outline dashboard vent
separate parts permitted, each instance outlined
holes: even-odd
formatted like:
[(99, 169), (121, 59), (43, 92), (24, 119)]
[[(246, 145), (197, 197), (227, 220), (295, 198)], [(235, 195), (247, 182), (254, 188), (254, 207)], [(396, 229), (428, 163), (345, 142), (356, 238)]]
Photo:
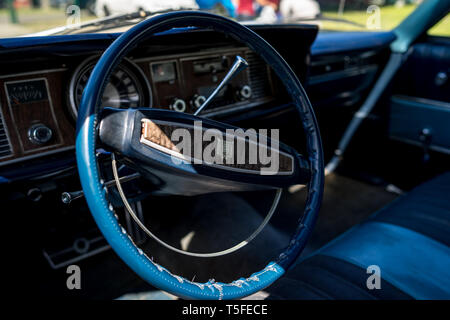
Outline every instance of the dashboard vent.
[(246, 53), (246, 58), (249, 65), (249, 69), (248, 67), (250, 85), (252, 89), (252, 99), (261, 99), (271, 94), (271, 88), (269, 80), (269, 73), (267, 64), (255, 53), (250, 51)]
[(12, 153), (11, 147), (9, 141), (6, 130), (3, 120), (3, 116), (0, 109), (0, 158), (6, 157), (11, 155)]

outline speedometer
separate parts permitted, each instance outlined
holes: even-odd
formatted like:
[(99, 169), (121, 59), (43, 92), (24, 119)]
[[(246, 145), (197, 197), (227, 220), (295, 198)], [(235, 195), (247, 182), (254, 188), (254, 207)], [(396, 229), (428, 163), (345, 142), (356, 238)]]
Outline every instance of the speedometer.
[[(139, 68), (135, 64), (125, 58), (120, 65), (113, 71), (110, 77), (109, 82), (105, 88), (103, 94), (101, 106), (106, 107), (122, 108), (151, 107), (151, 89), (145, 76)], [(70, 82), (69, 95), (69, 102), (72, 113), (76, 119), (84, 88), (85, 88), (90, 75), (97, 61), (97, 57), (86, 59), (75, 71)]]

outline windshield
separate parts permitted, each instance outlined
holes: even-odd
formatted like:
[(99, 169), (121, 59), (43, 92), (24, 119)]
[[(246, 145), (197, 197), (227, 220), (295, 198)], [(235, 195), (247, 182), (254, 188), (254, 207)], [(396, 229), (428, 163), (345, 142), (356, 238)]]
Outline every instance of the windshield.
[[(422, 0), (169, 0), (165, 1), (155, 0), (0, 0), (0, 38), (28, 35), (48, 35), (101, 32), (119, 32), (156, 13), (179, 10), (203, 10), (230, 17), (244, 23), (278, 24), (283, 23), (305, 23), (318, 25), (321, 31), (336, 31), (389, 30), (396, 26), (415, 9)], [(449, 23), (444, 23), (438, 33), (445, 35), (450, 35)]]

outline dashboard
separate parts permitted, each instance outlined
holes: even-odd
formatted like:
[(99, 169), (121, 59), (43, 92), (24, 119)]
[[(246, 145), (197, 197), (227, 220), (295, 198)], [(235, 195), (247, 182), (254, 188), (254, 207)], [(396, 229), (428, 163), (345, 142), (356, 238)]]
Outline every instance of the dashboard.
[[(215, 36), (211, 43), (211, 31), (171, 33), (149, 40), (126, 57), (113, 72), (104, 91), (102, 106), (121, 108), (147, 107), (168, 109), (180, 112), (194, 113), (213, 91), (227, 73), (237, 55), (244, 57), (250, 66), (233, 79), (218, 95), (201, 115), (208, 117), (222, 116), (242, 112), (280, 102), (279, 82), (270, 69), (252, 50), (224, 36)], [(94, 67), (102, 52), (112, 41), (111, 36), (85, 35), (84, 40), (73, 43), (73, 38), (57, 37), (45, 37), (50, 43), (31, 44), (16, 56), (1, 57), (2, 71), (0, 75), (0, 167), (74, 149), (76, 117), (84, 88)], [(297, 49), (300, 56), (299, 70), (306, 74), (306, 63), (310, 45), (317, 31), (314, 27), (288, 28), (273, 28), (255, 27), (260, 33), (286, 41), (292, 30), (299, 32), (307, 41)], [(4, 52), (18, 49), (10, 45)], [(174, 40), (178, 45), (166, 45)], [(53, 44), (51, 38), (57, 38)], [(35, 61), (32, 65), (26, 61)]]
[[(168, 109), (180, 112), (192, 113), (199, 108), (223, 78), (237, 55), (244, 56), (249, 63), (249, 68), (237, 76), (220, 93), (204, 114), (210, 116), (215, 114), (251, 108), (274, 99), (270, 71), (266, 64), (247, 48), (233, 48), (226, 50), (211, 51), (207, 53), (146, 57), (132, 60), (125, 58), (112, 74), (103, 94), (102, 107), (128, 108), (149, 107)], [(66, 68), (43, 70), (33, 72), (8, 75), (0, 77), (1, 107), (1, 136), (0, 163), (9, 163), (16, 160), (23, 160), (35, 155), (72, 148), (74, 143), (74, 126), (83, 91), (99, 56), (95, 55), (85, 59), (73, 70)], [(68, 85), (63, 84), (68, 73), (70, 78)]]

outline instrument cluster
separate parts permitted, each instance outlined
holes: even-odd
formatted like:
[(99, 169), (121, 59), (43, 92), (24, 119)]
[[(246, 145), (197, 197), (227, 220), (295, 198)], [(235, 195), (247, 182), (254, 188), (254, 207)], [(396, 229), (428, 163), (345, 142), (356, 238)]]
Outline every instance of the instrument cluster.
[[(249, 64), (248, 68), (238, 74), (222, 88), (201, 115), (206, 117), (246, 110), (257, 107), (274, 100), (274, 89), (270, 70), (266, 64), (247, 48), (224, 48), (196, 53), (188, 53), (123, 59), (119, 66), (115, 68), (104, 91), (101, 105), (119, 108), (153, 107), (173, 110), (179, 112), (194, 113), (205, 101), (217, 87), (227, 74), (237, 56), (243, 57)], [(74, 148), (75, 137), (74, 122), (76, 120), (84, 89), (99, 57), (95, 54), (78, 63), (72, 68), (65, 64), (58, 68), (0, 76), (0, 166), (11, 163), (63, 151), (68, 151)]]
[[(271, 98), (273, 89), (267, 66), (260, 61), (246, 48), (212, 52), (205, 54), (192, 54), (134, 59), (135, 60), (125, 59), (113, 72), (103, 94), (102, 106), (121, 108), (153, 107), (173, 110), (179, 112), (194, 113), (214, 90), (227, 73), (237, 55), (241, 55), (249, 59), (250, 65), (248, 69), (235, 77), (227, 86), (222, 89), (205, 112), (207, 114), (226, 112), (248, 108)], [(69, 93), (69, 104), (72, 114), (76, 117), (82, 94), (98, 57), (91, 57), (85, 61), (75, 70), (70, 82)]]

